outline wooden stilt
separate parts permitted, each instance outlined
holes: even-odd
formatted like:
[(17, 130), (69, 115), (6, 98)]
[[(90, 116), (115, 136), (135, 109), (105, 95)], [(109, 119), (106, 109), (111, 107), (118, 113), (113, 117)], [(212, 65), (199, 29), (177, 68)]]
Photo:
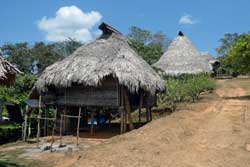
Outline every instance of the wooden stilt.
[[(65, 134), (65, 132), (66, 126), (65, 128), (66, 124), (66, 117), (63, 117), (63, 134)], [(64, 112), (63, 110), (64, 114), (65, 116), (67, 112), (65, 111), (67, 111), (67, 107), (64, 107)]]
[(124, 130), (122, 129), (124, 129), (124, 125), (122, 124), (124, 124), (124, 120), (123, 115), (124, 115), (122, 106), (120, 109), (119, 107), (120, 113), (120, 133), (122, 134)]
[(79, 144), (78, 142), (79, 138), (79, 133), (80, 123), (81, 111), (81, 107), (79, 107), (78, 121), (77, 128), (77, 147)]
[(54, 139), (54, 132), (56, 128), (57, 112), (57, 108), (56, 106), (55, 114), (54, 119), (55, 117), (54, 122), (52, 132), (51, 147), (51, 151), (52, 153), (53, 144), (55, 140)]
[(146, 109), (146, 122), (149, 122), (149, 110), (147, 106)]
[(127, 126), (128, 118), (127, 111), (125, 110), (123, 110), (123, 114), (124, 116), (123, 117), (124, 121), (122, 122), (124, 122), (123, 126), (124, 126), (123, 130), (124, 134), (127, 130)]
[(152, 121), (152, 108), (150, 106), (149, 111), (150, 121)]
[(24, 128), (23, 137), (23, 141), (26, 141), (27, 130), (27, 126), (28, 114), (28, 105), (26, 105), (25, 116)]
[(126, 111), (128, 116), (129, 129), (131, 130), (135, 129), (134, 128), (132, 120), (131, 112), (131, 108), (128, 95), (128, 91), (125, 91), (124, 94), (125, 98), (124, 96), (125, 102)]
[(141, 110), (143, 103), (143, 95), (141, 90), (140, 93), (140, 97), (139, 110), (139, 125), (141, 125)]
[(94, 131), (94, 126), (93, 122), (94, 116), (94, 111), (92, 111), (91, 114), (91, 124), (90, 131), (91, 137), (93, 135)]
[(41, 94), (39, 97), (39, 108), (38, 121), (37, 132), (37, 136), (36, 140), (37, 144), (37, 147), (39, 147), (39, 143), (40, 131), (40, 125), (41, 111)]
[(33, 112), (32, 114), (33, 110), (31, 110), (29, 116), (28, 115), (29, 121), (28, 131), (28, 135), (27, 139), (29, 139), (31, 134), (31, 119)]
[(47, 136), (46, 135), (47, 125), (46, 127), (47, 123), (47, 118), (46, 120), (47, 116), (47, 110), (45, 110), (45, 112), (43, 113), (45, 113), (44, 126), (43, 136)]
[(63, 115), (61, 115), (60, 124), (60, 145), (62, 145), (62, 131), (63, 119)]

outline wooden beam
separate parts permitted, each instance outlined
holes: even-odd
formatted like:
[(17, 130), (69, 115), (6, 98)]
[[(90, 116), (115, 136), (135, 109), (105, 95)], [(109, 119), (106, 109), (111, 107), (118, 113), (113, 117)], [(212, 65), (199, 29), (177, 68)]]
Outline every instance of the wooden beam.
[(149, 107), (149, 111), (150, 121), (152, 121), (152, 107)]
[(60, 124), (60, 145), (62, 145), (62, 131), (63, 119), (63, 115), (61, 115)]
[(132, 120), (131, 112), (131, 108), (129, 100), (128, 92), (127, 89), (124, 93), (125, 104), (125, 108), (128, 115), (128, 118), (129, 128), (131, 130), (135, 129), (134, 128)]
[(139, 123), (141, 126), (141, 110), (143, 103), (143, 93), (144, 92), (140, 91), (140, 97), (139, 110)]
[(26, 105), (25, 114), (25, 119), (24, 126), (23, 137), (23, 141), (26, 141), (27, 127), (27, 121), (28, 117), (27, 119), (28, 115), (28, 105)]
[(124, 118), (123, 117), (124, 113), (123, 109), (124, 111), (123, 107), (121, 107), (119, 108), (120, 112), (120, 133), (122, 134), (124, 131), (124, 124), (123, 126), (124, 122)]
[(55, 114), (54, 118), (55, 118), (53, 126), (52, 133), (51, 146), (51, 151), (52, 153), (53, 144), (55, 140), (54, 137), (54, 132), (56, 128), (56, 124), (57, 114), (57, 108), (56, 106)]
[(149, 122), (149, 110), (147, 106), (146, 109), (146, 122)]
[(78, 142), (79, 138), (79, 133), (80, 123), (81, 111), (81, 107), (79, 107), (78, 121), (77, 128), (77, 147), (79, 144)]
[(91, 124), (90, 131), (91, 137), (94, 133), (94, 127), (93, 123), (94, 115), (94, 111), (91, 111)]
[(39, 97), (39, 106), (38, 110), (39, 108), (38, 121), (37, 132), (37, 136), (36, 140), (37, 144), (37, 147), (39, 147), (39, 143), (40, 131), (40, 124), (41, 110), (41, 94)]

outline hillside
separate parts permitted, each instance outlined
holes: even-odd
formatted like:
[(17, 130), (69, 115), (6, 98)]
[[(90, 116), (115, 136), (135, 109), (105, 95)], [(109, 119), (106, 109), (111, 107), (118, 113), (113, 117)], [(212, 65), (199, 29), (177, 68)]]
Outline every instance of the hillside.
[(35, 153), (26, 159), (22, 154), (23, 148), (34, 147), (34, 144), (20, 144), (13, 146), (6, 146), (0, 147), (0, 157), (5, 154), (5, 158), (11, 155), (11, 150), (22, 149), (15, 156), (20, 158), (20, 163), (25, 162), (32, 161), (33, 165), (38, 164), (41, 166), (73, 166), (77, 167), (84, 166), (117, 166), (121, 167), (132, 166), (150, 166), (201, 167), (233, 167), (237, 166), (246, 167), (250, 166), (250, 106), (250, 79), (234, 79), (230, 80), (217, 80), (217, 89), (212, 93), (208, 93), (201, 96), (201, 100), (196, 103), (183, 104), (178, 107), (177, 111), (172, 114), (153, 121), (141, 128), (122, 135), (118, 136), (102, 141), (88, 141), (88, 148), (85, 142), (81, 142), (80, 149), (70, 154), (54, 152), (52, 153)]

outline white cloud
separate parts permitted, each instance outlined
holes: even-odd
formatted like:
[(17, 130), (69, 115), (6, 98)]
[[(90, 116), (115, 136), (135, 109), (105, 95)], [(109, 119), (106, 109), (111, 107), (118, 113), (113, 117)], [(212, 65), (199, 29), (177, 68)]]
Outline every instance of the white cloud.
[(96, 11), (92, 11), (88, 13), (83, 12), (83, 11), (76, 6), (64, 6), (66, 7), (62, 7), (56, 12), (55, 17), (48, 18), (45, 16), (40, 20), (38, 22), (38, 28), (43, 31), (46, 32), (46, 40), (55, 42), (60, 41), (62, 41), (70, 37), (83, 42), (86, 42), (92, 39), (94, 34), (92, 32), (92, 28), (101, 21), (102, 17), (100, 13)]
[(186, 14), (182, 16), (179, 21), (179, 24), (194, 24), (198, 22), (192, 18), (194, 17), (190, 16), (192, 15)]

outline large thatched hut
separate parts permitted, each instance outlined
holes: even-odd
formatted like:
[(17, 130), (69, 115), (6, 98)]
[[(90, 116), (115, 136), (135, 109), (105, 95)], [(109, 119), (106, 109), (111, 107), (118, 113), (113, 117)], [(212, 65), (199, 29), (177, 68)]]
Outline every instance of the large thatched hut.
[[(130, 46), (126, 38), (118, 31), (112, 27), (104, 23), (99, 26), (103, 33), (99, 38), (79, 48), (71, 55), (61, 61), (57, 62), (46, 68), (39, 78), (35, 85), (31, 96), (40, 95), (43, 103), (48, 106), (52, 105), (65, 108), (63, 110), (74, 115), (74, 108), (82, 108), (85, 110), (89, 110), (94, 108), (101, 109), (105, 108), (118, 109), (121, 113), (125, 112), (130, 120), (130, 112), (135, 109), (141, 108), (145, 108), (149, 109), (156, 104), (156, 93), (165, 90), (165, 86), (164, 82), (160, 77)], [(77, 109), (75, 114), (78, 114)]]
[(201, 56), (201, 55), (186, 36), (181, 32), (179, 32), (178, 36), (173, 40), (168, 48), (168, 49), (159, 60), (159, 61), (154, 64), (153, 66), (157, 68), (162, 70), (166, 76), (167, 75), (174, 76), (184, 74), (195, 74), (203, 72), (209, 72), (212, 70), (209, 64), (204, 57)]
[(16, 74), (22, 74), (22, 72), (20, 71), (13, 65), (6, 60), (4, 60), (1, 56), (0, 54), (0, 85), (10, 85), (14, 83), (15, 82)]

